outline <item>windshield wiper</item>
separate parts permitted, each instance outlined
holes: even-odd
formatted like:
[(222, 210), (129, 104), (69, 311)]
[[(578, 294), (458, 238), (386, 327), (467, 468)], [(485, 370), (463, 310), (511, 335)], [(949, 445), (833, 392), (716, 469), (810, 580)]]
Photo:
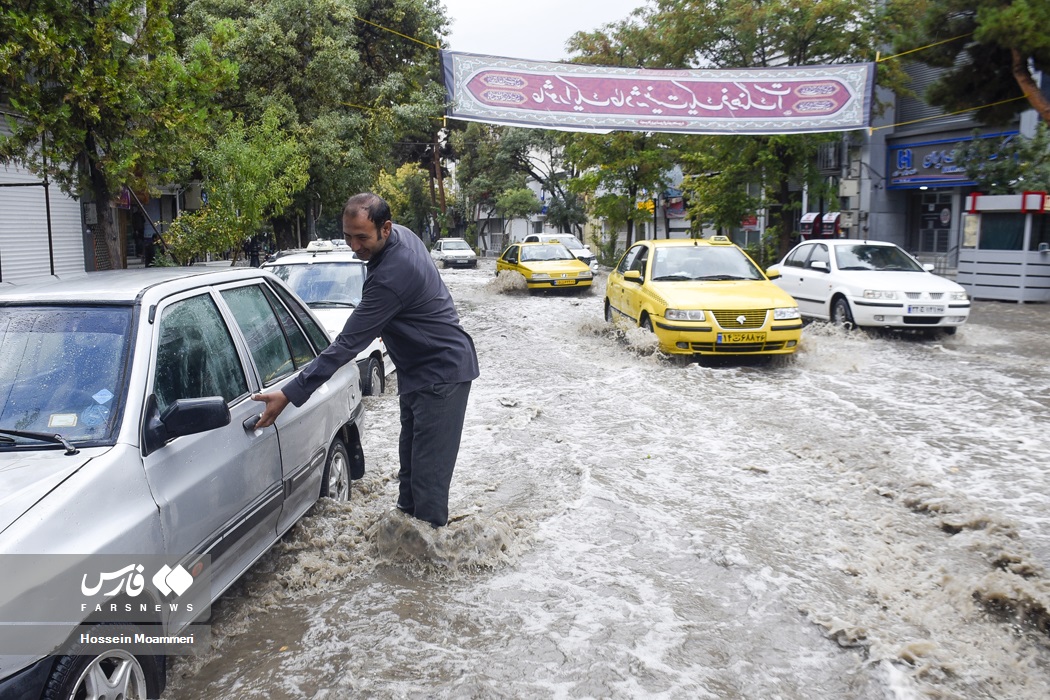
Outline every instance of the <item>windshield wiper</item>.
[(53, 434), (30, 431), (23, 431), (4, 428), (0, 428), (0, 434), (26, 438), (38, 440), (44, 442), (57, 443), (62, 445), (66, 450), (66, 455), (75, 455), (80, 451), (70, 442), (60, 434)]
[(310, 301), (308, 305), (312, 308), (319, 306), (334, 306), (356, 308), (356, 304), (352, 302), (329, 300)]
[(715, 275), (708, 275), (702, 276), (696, 279), (705, 280), (723, 281), (726, 280), (741, 280), (750, 279), (743, 277), (734, 275), (722, 274)]
[(689, 281), (697, 279), (691, 276), (680, 274), (670, 274), (668, 275), (663, 275), (656, 277), (652, 278), (652, 281)]

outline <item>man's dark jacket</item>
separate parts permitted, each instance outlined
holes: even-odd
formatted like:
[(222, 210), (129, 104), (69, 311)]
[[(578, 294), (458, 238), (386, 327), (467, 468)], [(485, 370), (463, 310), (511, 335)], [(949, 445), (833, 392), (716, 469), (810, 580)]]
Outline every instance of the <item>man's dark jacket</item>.
[(471, 381), (479, 376), (478, 360), (472, 339), (461, 326), (452, 298), (426, 248), (417, 235), (407, 228), (395, 224), (384, 248), (367, 262), (368, 270), (361, 301), (334, 342), (282, 389), (292, 405), (300, 406), (341, 367), (349, 362), (377, 336), (382, 336), (392, 361), (397, 369), (399, 393), (406, 394), (435, 384)]

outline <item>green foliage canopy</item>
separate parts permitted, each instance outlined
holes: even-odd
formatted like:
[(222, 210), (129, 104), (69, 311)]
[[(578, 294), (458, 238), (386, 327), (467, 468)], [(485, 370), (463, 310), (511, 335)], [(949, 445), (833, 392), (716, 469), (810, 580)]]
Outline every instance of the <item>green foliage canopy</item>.
[(235, 64), (217, 57), (231, 37), (221, 26), (176, 50), (168, 0), (114, 0), (105, 3), (82, 0), (55, 0), (45, 3), (28, 0), (10, 0), (0, 7), (0, 95), (18, 115), (6, 117), (11, 136), (0, 136), (0, 161), (20, 161), (32, 172), (58, 183), (65, 193), (94, 201), (101, 234), (106, 241), (111, 267), (120, 266), (121, 249), (116, 226), (108, 214), (111, 200), (125, 184), (138, 191), (183, 172), (218, 111), (213, 96), (233, 83), (236, 73)]
[(1020, 111), (1029, 107), (1036, 108), (1044, 121), (1050, 121), (1050, 100), (1038, 89), (1029, 67), (1047, 74), (1050, 70), (1050, 3), (1045, 0), (891, 0), (888, 10), (901, 24), (894, 38), (895, 49), (900, 52), (923, 48), (912, 55), (912, 59), (946, 70), (941, 78), (927, 90), (926, 100), (951, 112), (975, 109), (978, 119), (989, 124), (1005, 124)]
[(250, 120), (259, 119), (266, 109), (277, 109), (288, 128), (301, 131), (309, 166), (310, 183), (295, 199), (295, 210), (307, 216), (308, 234), (323, 211), (336, 219), (348, 195), (371, 188), (382, 168), (392, 173), (400, 163), (390, 162), (393, 147), (406, 131), (433, 132), (440, 124), (445, 94), (437, 77), (439, 68), (437, 51), (418, 42), (437, 46), (448, 22), (438, 0), (271, 0), (265, 3), (248, 0), (190, 0), (185, 5), (186, 26), (180, 33), (181, 41), (191, 41), (225, 20), (235, 26), (235, 39), (228, 44), (224, 55), (240, 64), (240, 88), (217, 95), (228, 108)]
[(281, 128), (277, 109), (271, 108), (265, 112), (261, 121), (247, 126), (240, 119), (234, 120), (211, 147), (202, 152), (200, 159), (208, 201), (199, 211), (178, 217), (164, 238), (168, 251), (177, 262), (185, 264), (193, 257), (211, 251), (234, 250), (234, 258), (248, 239), (260, 232), (268, 218), (281, 211), (291, 202), (292, 196), (306, 185), (308, 161), (301, 145), (294, 136)]
[(1033, 139), (1017, 135), (1006, 140), (997, 138), (980, 138), (980, 131), (975, 131), (971, 140), (962, 145), (955, 153), (956, 158), (965, 165), (968, 177), (974, 180), (981, 191), (990, 194), (1015, 194), (1027, 191), (1050, 191), (1050, 131), (1045, 123), (1040, 123)]

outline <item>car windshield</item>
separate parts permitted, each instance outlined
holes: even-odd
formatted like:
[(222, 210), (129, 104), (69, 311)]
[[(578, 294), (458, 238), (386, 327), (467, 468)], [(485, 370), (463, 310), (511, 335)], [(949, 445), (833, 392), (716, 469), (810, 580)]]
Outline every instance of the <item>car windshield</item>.
[(25, 446), (40, 447), (51, 443), (13, 433), (41, 433), (47, 436), (59, 435), (69, 441), (106, 442), (116, 430), (123, 395), (132, 315), (131, 307), (47, 306), (0, 307), (0, 449)]
[(585, 247), (573, 236), (565, 236), (563, 237), (558, 237), (556, 240), (571, 250), (583, 249)]
[(656, 281), (729, 280), (760, 280), (765, 278), (760, 271), (738, 248), (731, 246), (708, 246), (673, 246), (657, 248), (652, 265), (651, 280)]
[(449, 240), (444, 242), (442, 248), (447, 251), (450, 250), (471, 250), (470, 246), (464, 241), (455, 241)]
[(540, 261), (571, 260), (575, 259), (571, 252), (561, 244), (544, 244), (542, 245), (530, 245), (522, 246), (521, 261)]
[(335, 306), (346, 306), (353, 307), (359, 304), (363, 293), (363, 286), (366, 274), (365, 265), (361, 262), (317, 262), (309, 264), (278, 264), (266, 268), (287, 283), (297, 295), (312, 307)]
[(924, 272), (923, 267), (901, 249), (896, 246), (882, 245), (859, 245), (835, 246), (835, 258), (838, 269), (843, 270), (907, 271)]

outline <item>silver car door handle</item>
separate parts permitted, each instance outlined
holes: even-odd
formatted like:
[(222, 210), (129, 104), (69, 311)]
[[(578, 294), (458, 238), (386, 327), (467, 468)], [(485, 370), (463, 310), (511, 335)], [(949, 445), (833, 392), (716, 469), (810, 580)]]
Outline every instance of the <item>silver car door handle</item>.
[(257, 423), (261, 420), (263, 414), (256, 414), (244, 420), (242, 424), (246, 432), (255, 432)]

